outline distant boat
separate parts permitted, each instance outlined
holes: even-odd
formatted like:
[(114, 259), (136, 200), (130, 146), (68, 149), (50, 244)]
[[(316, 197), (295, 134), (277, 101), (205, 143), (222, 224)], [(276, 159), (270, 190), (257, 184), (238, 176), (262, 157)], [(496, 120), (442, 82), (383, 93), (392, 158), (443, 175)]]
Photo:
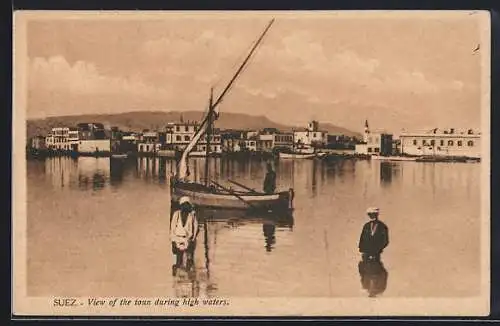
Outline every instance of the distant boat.
[(280, 152), (279, 154), (279, 158), (284, 159), (312, 159), (318, 156), (317, 155), (316, 153), (309, 154), (297, 153), (292, 153)]
[(119, 154), (112, 154), (111, 157), (117, 159), (124, 159), (128, 157), (128, 154), (124, 154), (123, 153)]
[[(171, 197), (172, 201), (177, 202), (182, 196), (188, 196), (193, 204), (197, 206), (221, 209), (235, 209), (276, 211), (291, 210), (292, 206), (294, 194), (292, 189), (269, 194), (257, 191), (234, 181), (228, 180), (230, 182), (237, 185), (244, 190), (234, 190), (230, 187), (226, 187), (215, 181), (209, 178), (210, 137), (214, 126), (214, 121), (218, 119), (219, 113), (214, 110), (221, 101), (236, 79), (243, 69), (253, 53), (274, 21), (274, 18), (268, 25), (226, 87), (215, 101), (213, 101), (213, 87), (210, 94), (209, 108), (206, 116), (203, 120), (194, 136), (183, 152), (178, 164), (176, 175), (171, 178)], [(188, 167), (188, 158), (198, 152), (191, 152), (201, 139), (206, 134), (207, 144), (206, 143), (204, 183), (188, 180), (190, 173)]]
[(466, 163), (469, 159), (465, 157), (458, 157), (438, 156), (423, 156), (416, 159), (417, 162), (431, 162), (438, 163), (442, 162), (457, 163)]
[[(193, 151), (189, 153), (190, 158), (191, 157), (207, 157), (207, 152), (205, 151)], [(219, 156), (220, 154), (216, 152), (212, 152), (208, 153), (208, 156)]]
[(393, 161), (417, 161), (418, 158), (416, 157), (397, 156), (385, 156), (374, 155), (370, 157), (374, 160)]
[(323, 158), (327, 156), (327, 153), (323, 152), (317, 152), (316, 154), (318, 158)]

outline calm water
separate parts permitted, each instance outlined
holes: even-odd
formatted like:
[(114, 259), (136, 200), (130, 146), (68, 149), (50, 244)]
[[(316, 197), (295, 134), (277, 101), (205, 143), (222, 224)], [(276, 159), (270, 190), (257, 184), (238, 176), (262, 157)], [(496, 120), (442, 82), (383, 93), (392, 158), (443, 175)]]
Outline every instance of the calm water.
[[(134, 159), (123, 162), (102, 158), (54, 158), (43, 161), (28, 161), (28, 295), (33, 296), (248, 296), (360, 297), (368, 295), (367, 287), (385, 297), (444, 297), (471, 296), (479, 293), (480, 271), (480, 164), (441, 164), (406, 162), (350, 161), (332, 163), (305, 160), (276, 162), (279, 189), (293, 187), (296, 192), (293, 221), (278, 221), (255, 218), (249, 219), (214, 214), (213, 219), (202, 223), (195, 255), (195, 274), (172, 275), (173, 261), (169, 236), (170, 205), (168, 175), (174, 169), (173, 162), (157, 159)], [(357, 244), (362, 225), (366, 222), (365, 208), (375, 205), (381, 208), (380, 218), (390, 227), (390, 244), (382, 256), (383, 264), (360, 274)], [(228, 178), (259, 189), (263, 180), (265, 163), (260, 161), (242, 162), (218, 159), (212, 161), (211, 175), (225, 184)], [(196, 159), (192, 171), (197, 178), (202, 178), (204, 159)]]

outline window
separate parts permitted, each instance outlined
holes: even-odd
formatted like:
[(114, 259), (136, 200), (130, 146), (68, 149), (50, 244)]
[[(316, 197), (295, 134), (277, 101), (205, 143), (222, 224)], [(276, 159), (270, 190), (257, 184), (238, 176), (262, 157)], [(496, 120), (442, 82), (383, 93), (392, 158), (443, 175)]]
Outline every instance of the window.
[(189, 127), (187, 126), (185, 126), (185, 131), (188, 132), (189, 131)]
[(453, 146), (454, 144), (453, 140), (448, 140), (448, 146)]
[(462, 146), (462, 141), (460, 140), (458, 141), (457, 142), (457, 146)]
[(180, 126), (176, 126), (176, 131), (179, 132), (180, 130)]
[(190, 140), (190, 136), (189, 135), (185, 135), (184, 138), (185, 141), (189, 141)]
[(176, 141), (181, 141), (182, 139), (180, 135), (177, 135), (176, 137)]
[(422, 140), (422, 144), (423, 146), (427, 146), (427, 142), (424, 138), (424, 140)]
[(440, 140), (440, 146), (444, 146), (444, 140)]
[(417, 146), (415, 145), (417, 145), (417, 141), (415, 138), (413, 141), (413, 145)]
[(467, 146), (471, 147), (474, 146), (474, 142), (470, 140), (470, 141), (467, 142)]
[(368, 153), (371, 153), (372, 152), (372, 148), (370, 147), (368, 147), (367, 150)]
[(435, 144), (435, 140), (431, 140), (430, 143), (431, 146), (434, 146)]
[(377, 147), (373, 149), (375, 150), (374, 151), (377, 153), (378, 153), (380, 149)]

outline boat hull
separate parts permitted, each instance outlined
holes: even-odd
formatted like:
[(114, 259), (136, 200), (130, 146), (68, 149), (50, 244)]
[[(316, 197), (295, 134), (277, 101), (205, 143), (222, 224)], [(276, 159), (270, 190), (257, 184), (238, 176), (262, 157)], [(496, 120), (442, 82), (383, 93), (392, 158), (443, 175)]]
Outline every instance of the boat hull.
[(408, 157), (400, 156), (402, 157), (396, 156), (377, 156), (375, 155), (370, 158), (374, 160), (389, 161), (417, 161), (417, 157)]
[[(207, 154), (205, 151), (199, 151), (195, 152), (193, 151), (189, 153), (189, 157), (207, 157)], [(216, 152), (212, 152), (208, 154), (209, 157), (216, 157), (220, 156), (220, 154)]]
[(255, 193), (244, 193), (236, 192), (237, 196), (230, 193), (216, 192), (218, 191), (197, 184), (183, 183), (177, 183), (171, 187), (171, 198), (173, 202), (178, 202), (181, 197), (188, 196), (195, 206), (216, 208), (220, 209), (265, 210), (287, 210), (293, 208), (293, 190), (271, 194)]
[(111, 158), (118, 159), (125, 159), (129, 156), (126, 154), (113, 154), (112, 153)]
[(279, 158), (284, 159), (312, 159), (316, 157), (317, 155), (313, 153), (314, 154), (308, 154), (290, 153), (279, 153)]

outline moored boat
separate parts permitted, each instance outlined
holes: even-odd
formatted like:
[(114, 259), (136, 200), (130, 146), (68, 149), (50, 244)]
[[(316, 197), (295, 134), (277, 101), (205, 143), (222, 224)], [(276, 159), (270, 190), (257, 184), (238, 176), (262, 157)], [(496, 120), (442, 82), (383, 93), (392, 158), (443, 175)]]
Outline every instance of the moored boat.
[(285, 211), (293, 208), (293, 190), (283, 191), (271, 194), (266, 194), (261, 192), (243, 191), (238, 191), (230, 189), (226, 190), (216, 186), (207, 186), (198, 183), (182, 182), (178, 182), (174, 181), (172, 195), (172, 201), (177, 202), (182, 196), (188, 196), (196, 206), (212, 208), (245, 209), (256, 210), (268, 210)]
[(416, 157), (398, 156), (386, 156), (375, 155), (371, 156), (371, 159), (375, 160), (392, 161), (417, 161), (418, 158)]
[(191, 157), (206, 157), (208, 156), (213, 157), (220, 156), (220, 153), (215, 152), (211, 152), (207, 154), (206, 152), (202, 151), (193, 151), (188, 155)]
[(468, 158), (464, 157), (456, 157), (436, 156), (423, 156), (416, 159), (417, 162), (441, 163), (466, 163)]
[(124, 153), (113, 153), (115, 154), (111, 154), (111, 158), (118, 159), (124, 159), (128, 157), (128, 154)]
[(279, 158), (284, 159), (312, 159), (316, 157), (318, 155), (315, 153), (310, 154), (298, 153), (292, 153), (280, 152), (279, 154)]
[[(222, 100), (227, 91), (229, 90), (274, 21), (274, 18), (266, 28), (260, 37), (254, 45), (244, 61), (226, 87), (215, 101), (213, 101), (213, 88), (211, 91), (208, 112), (206, 116), (200, 125), (196, 133), (184, 150), (178, 164), (177, 173), (171, 180), (171, 198), (173, 202), (178, 201), (183, 196), (188, 196), (193, 204), (200, 207), (210, 207), (220, 209), (228, 208), (233, 209), (277, 211), (282, 210), (288, 210), (293, 208), (293, 189), (271, 193), (263, 193), (236, 182), (232, 182), (244, 190), (235, 190), (224, 186), (215, 181), (209, 179), (209, 175), (210, 141), (211, 131), (213, 130), (214, 120), (218, 119), (219, 114), (215, 109)], [(188, 156), (194, 156), (199, 152), (191, 152), (205, 134), (206, 143), (205, 164), (204, 183), (189, 181)]]

